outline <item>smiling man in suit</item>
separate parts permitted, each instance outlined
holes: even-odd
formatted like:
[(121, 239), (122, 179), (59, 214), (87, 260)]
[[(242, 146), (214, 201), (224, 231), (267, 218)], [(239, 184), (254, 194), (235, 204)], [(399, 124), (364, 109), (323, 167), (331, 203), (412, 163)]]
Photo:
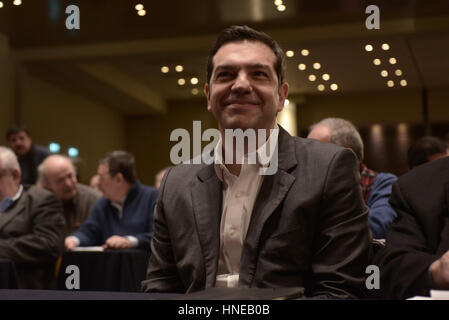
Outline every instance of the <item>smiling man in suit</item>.
[[(215, 163), (197, 165), (185, 164), (169, 169), (164, 177), (155, 212), (154, 235), (146, 281), (141, 284), (145, 292), (191, 292), (213, 287), (304, 287), (307, 297), (356, 298), (363, 295), (364, 272), (370, 257), (370, 236), (367, 217), (368, 211), (363, 202), (359, 183), (358, 162), (353, 152), (338, 146), (292, 137), (276, 124), (276, 116), (283, 108), (289, 85), (284, 80), (285, 64), (283, 51), (275, 41), (265, 34), (246, 27), (235, 26), (225, 30), (219, 37), (210, 52), (207, 68), (207, 81), (205, 88), (209, 110), (217, 119), (221, 137), (214, 151)], [(225, 129), (237, 129), (262, 131), (268, 139), (258, 141), (257, 150), (249, 148), (249, 143), (244, 146), (243, 163), (239, 163), (238, 150), (230, 150)], [(261, 175), (261, 169), (269, 165), (259, 160), (266, 157), (267, 151), (270, 156), (269, 167), (277, 168), (273, 174)], [(231, 152), (235, 157), (223, 163), (223, 156)], [(254, 164), (245, 159), (258, 159)]]
[(24, 187), (20, 184), (21, 174), (20, 166), (14, 153), (8, 148), (0, 147), (0, 258), (10, 259), (15, 262), (19, 279), (19, 287), (30, 289), (50, 289), (54, 284), (54, 268), (56, 259), (63, 253), (64, 219), (62, 212), (62, 206), (58, 199), (49, 191), (36, 187)]

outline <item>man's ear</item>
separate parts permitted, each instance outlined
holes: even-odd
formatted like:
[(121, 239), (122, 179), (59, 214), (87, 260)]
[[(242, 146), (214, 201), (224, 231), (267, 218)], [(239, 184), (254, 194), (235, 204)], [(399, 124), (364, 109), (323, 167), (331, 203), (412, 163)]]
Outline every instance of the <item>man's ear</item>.
[(20, 171), (16, 169), (12, 169), (11, 173), (14, 181), (18, 181), (20, 184), (21, 175)]
[(206, 96), (207, 100), (207, 109), (210, 113), (211, 109), (210, 102), (210, 88), (208, 83), (205, 83), (204, 88), (204, 92)]
[(285, 99), (287, 98), (289, 87), (288, 83), (285, 82), (280, 86), (279, 91), (279, 101), (278, 110), (276, 111), (280, 112), (282, 111), (284, 107)]
[(123, 174), (119, 172), (120, 173), (118, 173), (113, 177), (113, 181), (114, 180), (119, 183), (122, 183), (120, 182), (124, 181), (124, 179)]

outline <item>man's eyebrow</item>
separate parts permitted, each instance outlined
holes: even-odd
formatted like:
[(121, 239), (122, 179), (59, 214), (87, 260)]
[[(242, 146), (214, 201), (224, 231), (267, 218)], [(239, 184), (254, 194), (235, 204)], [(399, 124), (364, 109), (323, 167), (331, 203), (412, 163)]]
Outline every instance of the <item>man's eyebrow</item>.
[[(265, 69), (270, 70), (270, 66), (265, 64), (257, 63), (252, 63), (250, 64), (246, 64), (245, 67), (251, 69)], [(227, 70), (239, 68), (238, 66), (231, 64), (224, 64), (216, 67), (215, 71), (223, 70)]]

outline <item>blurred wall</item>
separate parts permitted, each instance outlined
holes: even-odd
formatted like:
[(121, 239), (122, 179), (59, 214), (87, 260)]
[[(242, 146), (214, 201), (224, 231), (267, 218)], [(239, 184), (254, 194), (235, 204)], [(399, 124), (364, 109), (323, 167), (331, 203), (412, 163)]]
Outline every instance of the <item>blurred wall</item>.
[(375, 123), (422, 122), (421, 99), (420, 91), (414, 90), (400, 90), (402, 91), (371, 93), (338, 94), (305, 96), (304, 103), (298, 107), (298, 122), (301, 131), (307, 129), (310, 125), (327, 117), (339, 117), (349, 120), (358, 126), (369, 125)]
[[(365, 145), (365, 161), (370, 168), (379, 171), (386, 171), (401, 175), (408, 171), (407, 158), (407, 150), (417, 139), (425, 135), (425, 128), (423, 120), (421, 91), (416, 89), (408, 89), (399, 91), (376, 93), (338, 94), (326, 96), (322, 95), (306, 96), (298, 107), (298, 119), (300, 136), (305, 137), (308, 133), (308, 126), (326, 117), (339, 117), (349, 120), (354, 123), (359, 130)], [(431, 134), (443, 138), (445, 134), (449, 132), (449, 91), (437, 88), (428, 90), (429, 120), (431, 124)]]
[[(189, 131), (192, 145), (193, 125), (193, 121), (197, 120), (201, 121), (201, 133), (210, 128), (217, 128), (216, 122), (212, 115), (207, 110), (206, 98), (201, 99), (186, 101), (173, 101), (169, 102), (169, 113), (160, 116), (136, 117), (131, 117), (127, 118), (127, 145), (129, 149), (136, 156), (137, 170), (137, 175), (142, 182), (149, 185), (154, 185), (154, 177), (156, 173), (164, 167), (172, 165), (170, 161), (170, 149), (179, 142), (176, 141), (170, 142), (170, 135), (172, 131), (178, 128), (183, 128)], [(209, 143), (204, 142), (203, 147)], [(191, 147), (191, 154), (193, 152)]]
[(121, 114), (108, 107), (93, 102), (85, 98), (62, 89), (26, 73), (23, 82), (23, 122), (29, 127), (35, 143), (47, 146), (51, 142), (58, 142), (61, 146), (61, 153), (66, 154), (68, 148), (72, 146), (79, 149), (80, 155), (76, 162), (81, 182), (88, 183), (91, 176), (96, 173), (99, 158), (109, 151), (120, 149), (126, 149), (125, 119)]
[(12, 59), (10, 55), (10, 49), (8, 39), (0, 33), (0, 145), (5, 145), (6, 141), (4, 135), (7, 129), (10, 125), (13, 120), (14, 115), (13, 114), (14, 81), (13, 72), (14, 71), (13, 66)]

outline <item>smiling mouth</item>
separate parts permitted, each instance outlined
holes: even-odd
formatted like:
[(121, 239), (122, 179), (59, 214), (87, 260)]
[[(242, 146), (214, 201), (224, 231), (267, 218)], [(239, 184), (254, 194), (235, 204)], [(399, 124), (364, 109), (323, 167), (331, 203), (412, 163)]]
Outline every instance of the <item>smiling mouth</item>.
[(237, 101), (235, 102), (230, 102), (226, 104), (227, 107), (240, 108), (253, 108), (259, 105), (259, 103), (251, 102)]

